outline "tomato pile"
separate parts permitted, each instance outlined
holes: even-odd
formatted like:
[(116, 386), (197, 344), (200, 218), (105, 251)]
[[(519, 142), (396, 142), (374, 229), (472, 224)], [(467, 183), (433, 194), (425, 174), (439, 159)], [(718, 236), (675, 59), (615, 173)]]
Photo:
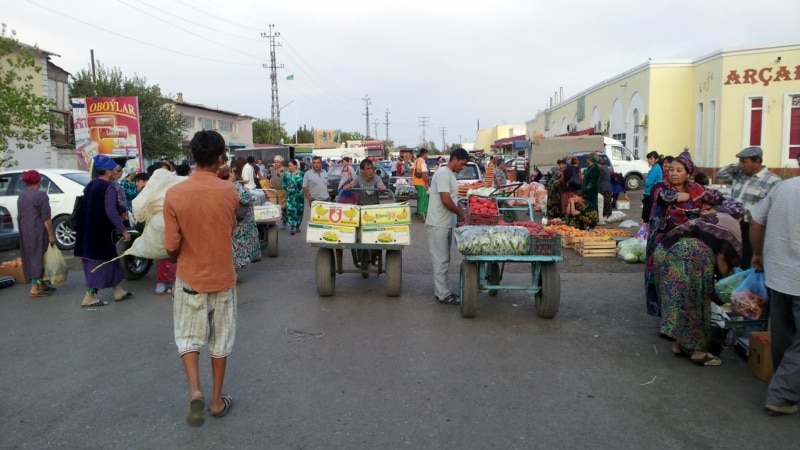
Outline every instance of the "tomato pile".
[(499, 216), (499, 211), (498, 209), (497, 200), (493, 198), (484, 197), (473, 195), (468, 196), (468, 211), (471, 213), (492, 216)]

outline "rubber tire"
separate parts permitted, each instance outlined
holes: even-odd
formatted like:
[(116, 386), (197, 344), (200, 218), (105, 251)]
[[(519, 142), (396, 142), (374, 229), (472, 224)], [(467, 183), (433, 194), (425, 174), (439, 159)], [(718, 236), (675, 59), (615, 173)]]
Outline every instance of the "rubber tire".
[(317, 253), (316, 264), (316, 284), (318, 295), (324, 297), (328, 297), (334, 295), (335, 285), (335, 274), (334, 270), (335, 264), (334, 249), (324, 248), (319, 248)]
[(624, 182), (627, 190), (632, 191), (642, 189), (643, 185), (643, 181), (641, 177), (637, 175), (630, 175), (625, 178)]
[(257, 227), (258, 237), (259, 241), (259, 245), (262, 250), (266, 249), (268, 241), (267, 230), (269, 227), (269, 225), (258, 224)]
[[(371, 255), (369, 250), (360, 250), (358, 253), (359, 257), (360, 269), (365, 270), (369, 270), (370, 266), (370, 261)], [(364, 278), (368, 278), (370, 274), (367, 272), (361, 272), (361, 276)]]
[(63, 251), (70, 251), (74, 249), (76, 240), (76, 232), (70, 227), (69, 223), (70, 215), (61, 215), (53, 220), (52, 226), (56, 237), (56, 244), (59, 249)]
[(475, 317), (477, 310), (477, 305), (479, 277), (478, 263), (462, 260), (460, 271), (460, 293), (461, 297), (460, 310), (463, 318), (471, 318)]
[(386, 294), (390, 297), (398, 297), (401, 295), (402, 287), (402, 252), (399, 250), (386, 250), (385, 270)]
[[(501, 280), (500, 275), (500, 268), (499, 263), (491, 263), (489, 268), (491, 272), (487, 277), (487, 281), (491, 284), (495, 285), (499, 284)], [(498, 292), (497, 290), (489, 290), (488, 293), (491, 297), (497, 296)]]
[(560, 304), (560, 278), (558, 266), (555, 262), (541, 263), (541, 273), (540, 277), (541, 285), (541, 291), (535, 295), (535, 304), (538, 317), (545, 318), (554, 318), (558, 311)]
[(267, 256), (272, 257), (278, 257), (278, 226), (275, 224), (268, 226), (266, 233), (267, 247)]
[[(125, 255), (121, 260), (126, 280), (138, 280), (143, 278), (149, 271), (152, 265), (152, 260), (129, 255)], [(118, 255), (129, 249), (132, 245), (135, 239), (126, 242), (120, 238), (117, 242), (117, 247)], [(137, 239), (142, 236), (136, 236)]]

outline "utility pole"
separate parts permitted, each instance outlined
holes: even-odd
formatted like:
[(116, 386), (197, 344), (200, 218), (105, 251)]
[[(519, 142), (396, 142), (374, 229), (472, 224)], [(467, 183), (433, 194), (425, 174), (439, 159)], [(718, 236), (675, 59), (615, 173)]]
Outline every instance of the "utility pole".
[(369, 139), (370, 137), (370, 117), (369, 106), (371, 103), (370, 99), (368, 94), (367, 94), (361, 99), (365, 101), (366, 113), (365, 111), (366, 121), (366, 132), (365, 139)]
[(428, 124), (429, 117), (425, 116), (422, 116), (418, 118), (419, 120), (419, 124), (422, 128), (422, 147), (424, 147), (427, 145), (426, 134), (426, 128)]
[(270, 44), (270, 65), (263, 64), (264, 68), (270, 67), (271, 91), (271, 122), (272, 120), (270, 136), (274, 144), (280, 143), (280, 129), (281, 125), (280, 118), (280, 110), (278, 93), (277, 74), (277, 69), (285, 67), (282, 64), (277, 66), (275, 48), (282, 45), (280, 43), (276, 43), (276, 39), (280, 36), (280, 32), (273, 32), (274, 24), (269, 24), (269, 33), (261, 33), (261, 37), (265, 38), (269, 38)]
[(445, 153), (446, 153), (446, 144), (445, 139), (447, 128), (445, 127), (439, 127), (440, 132), (442, 136), (442, 152)]
[(388, 141), (389, 139), (389, 116), (390, 110), (389, 112), (388, 107), (385, 113), (385, 121), (386, 131), (385, 136), (386, 136), (385, 140)]
[(375, 119), (374, 123), (375, 137), (376, 140), (380, 140), (378, 133), (378, 129), (379, 121), (378, 119)]

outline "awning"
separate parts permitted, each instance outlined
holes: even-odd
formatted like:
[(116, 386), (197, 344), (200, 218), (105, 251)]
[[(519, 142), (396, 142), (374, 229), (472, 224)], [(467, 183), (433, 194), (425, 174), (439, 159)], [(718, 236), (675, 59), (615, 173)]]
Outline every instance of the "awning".
[(502, 148), (506, 147), (510, 149), (514, 146), (514, 142), (521, 140), (526, 140), (526, 136), (524, 135), (517, 136), (506, 138), (495, 140), (491, 147), (494, 148)]

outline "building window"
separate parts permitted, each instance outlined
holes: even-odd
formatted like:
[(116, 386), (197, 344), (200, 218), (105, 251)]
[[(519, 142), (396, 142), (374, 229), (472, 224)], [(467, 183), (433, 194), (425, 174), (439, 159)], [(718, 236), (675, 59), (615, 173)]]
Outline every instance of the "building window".
[(218, 123), (218, 127), (219, 131), (224, 132), (232, 132), (232, 122), (228, 121), (219, 120)]
[(800, 95), (795, 95), (791, 97), (791, 108), (789, 116), (790, 123), (789, 124), (789, 159), (796, 159), (800, 154)]
[(181, 125), (182, 125), (184, 129), (193, 129), (194, 127), (194, 116), (185, 115), (181, 115)]
[(763, 115), (763, 98), (750, 98), (750, 113), (749, 146), (761, 146), (762, 117)]
[(627, 146), (626, 143), (626, 133), (621, 133), (617, 134), (613, 134), (611, 138), (617, 140), (621, 142), (623, 146)]
[(212, 119), (204, 118), (200, 118), (200, 124), (202, 129), (205, 130), (213, 130), (214, 126), (213, 125), (213, 121)]

